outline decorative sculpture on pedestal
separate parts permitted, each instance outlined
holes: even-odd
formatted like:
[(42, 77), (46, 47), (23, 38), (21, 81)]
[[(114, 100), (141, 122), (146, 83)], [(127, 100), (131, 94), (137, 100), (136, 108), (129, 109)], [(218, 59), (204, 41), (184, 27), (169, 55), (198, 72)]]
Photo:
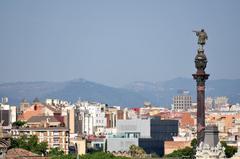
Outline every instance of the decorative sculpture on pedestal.
[(205, 136), (204, 141), (200, 143), (196, 150), (196, 159), (225, 159), (225, 154), (224, 149), (225, 151), (224, 147), (222, 147), (220, 142), (219, 141), (219, 135), (218, 137), (219, 132), (217, 126), (215, 125), (207, 125), (205, 129)]

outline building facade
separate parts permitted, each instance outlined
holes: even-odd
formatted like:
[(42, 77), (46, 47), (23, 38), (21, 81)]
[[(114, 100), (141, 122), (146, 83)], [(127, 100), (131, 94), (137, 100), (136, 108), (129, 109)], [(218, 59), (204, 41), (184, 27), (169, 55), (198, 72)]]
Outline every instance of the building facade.
[(174, 111), (186, 111), (190, 108), (192, 107), (192, 97), (190, 95), (186, 94), (182, 94), (180, 95), (174, 96), (173, 99), (173, 107)]
[(139, 119), (135, 119), (121, 120), (117, 121), (117, 133), (113, 135), (107, 137), (107, 151), (112, 152), (127, 152), (129, 151), (129, 147), (130, 145), (134, 145), (142, 147), (146, 152), (148, 154), (156, 154), (160, 156), (163, 156), (164, 152), (164, 141), (173, 140), (173, 136), (177, 136), (178, 134), (178, 121), (176, 120), (162, 120), (158, 117), (154, 117), (152, 118)]
[(16, 109), (17, 109), (16, 106), (11, 106), (7, 103), (8, 101), (7, 97), (5, 97), (2, 99), (2, 103), (0, 103), (0, 123), (1, 121), (3, 125), (1, 126), (4, 126), (3, 129), (7, 129), (10, 130), (12, 125), (12, 122), (13, 124), (16, 120), (16, 112), (17, 114)]
[(68, 154), (69, 138), (69, 130), (66, 128), (52, 128), (48, 127), (50, 128), (26, 128), (12, 129), (12, 137), (18, 137), (22, 135), (36, 135), (38, 138), (39, 142), (47, 142), (48, 144), (48, 149), (57, 147), (64, 151), (65, 154)]
[(57, 120), (54, 116), (32, 116), (27, 122), (25, 127), (18, 128), (14, 128), (11, 130), (12, 136), (16, 138), (21, 136), (24, 135), (36, 135), (38, 138), (39, 142), (47, 142), (48, 146), (48, 149), (57, 147), (64, 151), (65, 154), (68, 154), (69, 140), (69, 129), (65, 127), (61, 126), (61, 122)]
[(76, 110), (75, 112), (75, 116), (77, 120), (76, 122), (81, 122), (79, 123), (75, 123), (75, 126), (79, 128), (76, 129), (81, 131), (78, 132), (85, 135), (99, 135), (103, 134), (107, 125), (105, 113), (106, 107), (108, 105), (99, 103), (85, 101), (83, 102), (78, 102), (76, 105), (77, 112)]

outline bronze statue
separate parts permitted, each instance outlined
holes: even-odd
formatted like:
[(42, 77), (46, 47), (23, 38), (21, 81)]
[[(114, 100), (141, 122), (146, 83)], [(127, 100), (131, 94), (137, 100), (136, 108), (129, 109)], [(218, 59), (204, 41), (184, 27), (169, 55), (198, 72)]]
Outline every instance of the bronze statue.
[(196, 36), (198, 36), (198, 43), (202, 48), (204, 44), (205, 45), (207, 39), (208, 41), (208, 38), (207, 33), (203, 30), (205, 29), (201, 29), (201, 31), (192, 31), (196, 33)]

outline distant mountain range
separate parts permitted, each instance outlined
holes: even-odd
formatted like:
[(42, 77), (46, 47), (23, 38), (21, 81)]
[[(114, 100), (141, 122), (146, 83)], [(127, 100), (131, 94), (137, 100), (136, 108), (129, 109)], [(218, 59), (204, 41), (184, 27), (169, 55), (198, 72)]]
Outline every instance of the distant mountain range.
[[(195, 102), (196, 96), (196, 83), (197, 82), (192, 79), (188, 78), (175, 78), (177, 79), (170, 80), (163, 82), (157, 82), (153, 83), (147, 82), (134, 82), (125, 86), (125, 89), (127, 89), (135, 92), (143, 96), (148, 98), (153, 104), (159, 105), (164, 105), (169, 106), (172, 102), (172, 97), (176, 95), (177, 95), (180, 90), (188, 90), (193, 98), (194, 103)], [(207, 80), (206, 83), (206, 97), (209, 96), (214, 97), (212, 98), (219, 96), (225, 96), (229, 97), (229, 102), (234, 103), (240, 102), (240, 79), (233, 80), (227, 79), (223, 79), (219, 80)]]
[[(150, 101), (152, 104), (160, 106), (170, 106), (172, 102), (172, 97), (177, 94), (179, 90), (188, 90), (195, 100), (196, 96), (196, 84), (193, 79), (182, 78), (178, 78), (163, 82), (144, 82), (140, 81), (131, 83), (121, 88), (111, 87), (93, 82), (82, 79), (74, 80), (63, 82), (27, 82), (5, 83), (0, 84), (0, 97), (6, 96), (9, 97), (9, 104), (19, 105), (19, 102), (24, 98), (31, 102), (37, 96), (40, 100), (44, 100), (47, 98), (57, 98), (70, 101), (75, 102), (79, 99), (84, 100), (95, 101), (103, 103), (107, 103), (109, 105), (115, 105), (131, 107), (137, 107), (142, 106), (144, 101)], [(206, 96), (210, 96), (214, 97), (219, 96), (229, 96), (230, 102), (235, 103), (240, 102), (240, 79), (232, 80), (224, 79), (222, 80), (208, 80), (206, 83)]]

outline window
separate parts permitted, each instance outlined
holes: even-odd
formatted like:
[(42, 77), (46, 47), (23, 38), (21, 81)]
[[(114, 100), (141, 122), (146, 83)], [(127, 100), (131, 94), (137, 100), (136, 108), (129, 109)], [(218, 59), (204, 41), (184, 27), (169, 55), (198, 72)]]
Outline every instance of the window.
[(53, 133), (54, 136), (59, 136), (59, 132), (56, 131), (54, 132)]
[(59, 142), (59, 138), (53, 138), (54, 143), (58, 143)]
[(37, 109), (37, 105), (34, 105), (34, 111), (38, 110)]
[(59, 147), (61, 145), (59, 144), (53, 144), (53, 147)]

